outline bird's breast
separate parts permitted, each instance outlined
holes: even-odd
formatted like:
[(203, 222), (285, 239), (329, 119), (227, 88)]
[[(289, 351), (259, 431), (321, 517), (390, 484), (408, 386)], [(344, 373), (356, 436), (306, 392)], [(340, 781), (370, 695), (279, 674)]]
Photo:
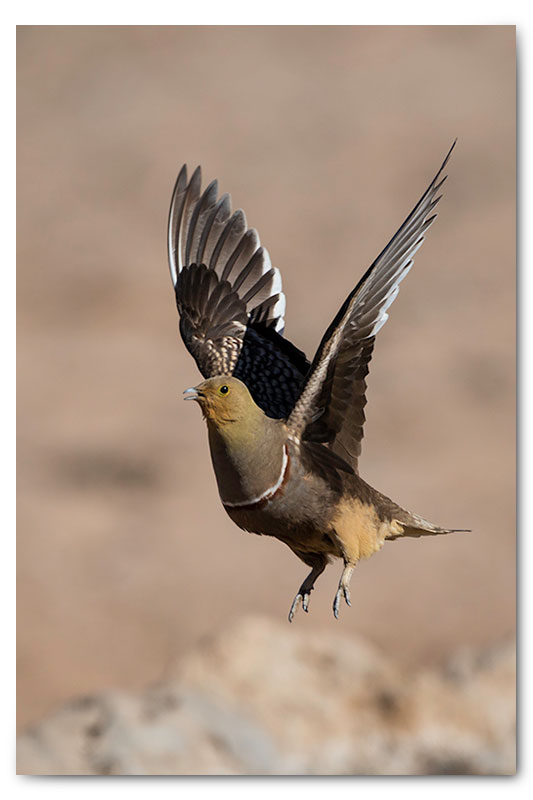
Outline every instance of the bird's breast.
[(223, 436), (217, 429), (209, 428), (209, 441), (212, 461), (221, 500), (225, 507), (234, 508), (263, 504), (283, 490), (290, 473), (290, 462), (287, 443), (282, 431), (273, 425), (267, 431), (252, 432), (247, 436), (243, 435), (233, 436), (231, 431), (224, 431)]
[(261, 507), (268, 502), (274, 499), (277, 495), (283, 491), (288, 481), (290, 473), (290, 459), (287, 445), (285, 443), (283, 450), (281, 469), (277, 480), (271, 485), (254, 495), (250, 495), (244, 500), (227, 500), (222, 493), (220, 494), (223, 505), (229, 509), (245, 509), (249, 510)]

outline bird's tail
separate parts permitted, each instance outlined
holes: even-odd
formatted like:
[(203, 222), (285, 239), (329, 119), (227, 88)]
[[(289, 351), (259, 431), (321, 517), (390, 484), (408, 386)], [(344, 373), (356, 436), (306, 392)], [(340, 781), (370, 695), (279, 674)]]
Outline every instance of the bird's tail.
[(404, 537), (416, 537), (445, 534), (456, 532), (471, 532), (471, 529), (449, 529), (443, 528), (432, 523), (415, 514), (405, 511), (400, 517), (394, 520), (396, 530), (391, 531), (391, 535), (387, 536), (387, 539), (392, 540)]

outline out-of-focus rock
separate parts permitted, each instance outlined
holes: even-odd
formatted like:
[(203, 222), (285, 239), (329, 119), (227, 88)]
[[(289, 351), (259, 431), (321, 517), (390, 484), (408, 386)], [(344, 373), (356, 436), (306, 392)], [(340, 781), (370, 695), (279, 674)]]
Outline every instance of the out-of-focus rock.
[(137, 694), (111, 691), (70, 702), (18, 738), (18, 773), (34, 774), (513, 774), (515, 770), (515, 649), (512, 643), (481, 653), (461, 651), (440, 669), (415, 671), (400, 668), (362, 640), (337, 633), (309, 635), (262, 618), (248, 618), (199, 647), (182, 661), (174, 681)]

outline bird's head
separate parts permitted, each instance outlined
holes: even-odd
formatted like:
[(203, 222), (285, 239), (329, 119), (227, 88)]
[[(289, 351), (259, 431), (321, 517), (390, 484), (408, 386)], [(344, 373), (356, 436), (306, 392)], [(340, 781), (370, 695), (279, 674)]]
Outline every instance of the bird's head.
[(264, 417), (262, 410), (256, 405), (246, 385), (238, 379), (227, 376), (220, 376), (208, 379), (197, 386), (184, 390), (185, 400), (193, 400), (197, 401), (207, 422), (213, 424), (218, 428), (234, 423), (243, 423), (251, 420), (258, 415)]

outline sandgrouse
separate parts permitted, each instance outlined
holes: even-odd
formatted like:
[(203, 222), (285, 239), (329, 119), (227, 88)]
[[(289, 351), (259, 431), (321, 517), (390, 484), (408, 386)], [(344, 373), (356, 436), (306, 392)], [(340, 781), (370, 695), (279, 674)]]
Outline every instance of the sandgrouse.
[(388, 318), (387, 313), (435, 215), (444, 171), (455, 142), (434, 179), (395, 235), (352, 290), (325, 333), (312, 362), (283, 336), (285, 303), (280, 274), (272, 264), (254, 229), (248, 229), (243, 211), (232, 212), (229, 194), (218, 197), (217, 180), (210, 183), (202, 194), (199, 166), (188, 182), (186, 165), (179, 173), (172, 196), (168, 228), (169, 263), (180, 319), (180, 333), (206, 381), (185, 391), (185, 399), (197, 400), (206, 419), (211, 456), (222, 504), (233, 521), (245, 531), (272, 536), (284, 542), (311, 570), (299, 589), (288, 614), (291, 622), (300, 603), (307, 612), (310, 592), (332, 557), (342, 558), (344, 566), (332, 608), (337, 618), (342, 597), (350, 605), (349, 582), (356, 563), (380, 550), (386, 540), (449, 533), (459, 529), (441, 528), (406, 510), (367, 484), (359, 475), (358, 464), (363, 434), (366, 381), (376, 335)]

